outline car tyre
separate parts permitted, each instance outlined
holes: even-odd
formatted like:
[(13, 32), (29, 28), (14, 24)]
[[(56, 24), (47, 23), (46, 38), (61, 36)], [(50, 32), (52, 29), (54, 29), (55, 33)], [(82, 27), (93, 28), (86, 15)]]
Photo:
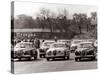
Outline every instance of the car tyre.
[(21, 61), (21, 58), (18, 58), (19, 61)]
[(42, 55), (40, 55), (40, 58), (42, 58)]
[(76, 63), (77, 62), (80, 61), (80, 58), (75, 58)]
[(26, 59), (30, 61), (31, 59), (31, 57), (29, 57)]
[(55, 58), (52, 58), (52, 60), (55, 60)]
[(93, 57), (90, 59), (95, 60), (96, 60), (96, 57)]
[(67, 56), (67, 60), (69, 60), (69, 58), (71, 57)]
[(49, 59), (51, 58), (47, 58), (47, 61), (51, 60)]
[(45, 58), (45, 55), (42, 56)]
[(38, 59), (37, 58), (37, 56), (34, 56), (34, 60)]

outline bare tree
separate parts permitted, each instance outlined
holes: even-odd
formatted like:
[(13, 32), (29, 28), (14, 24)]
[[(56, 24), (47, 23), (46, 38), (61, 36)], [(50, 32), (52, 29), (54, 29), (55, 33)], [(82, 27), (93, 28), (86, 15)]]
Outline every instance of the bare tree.
[(41, 8), (40, 11), (41, 16), (47, 18), (50, 16), (50, 10), (49, 9)]
[(14, 21), (14, 28), (31, 28), (35, 25), (34, 22), (33, 18), (30, 16), (29, 16), (22, 14), (23, 15), (18, 15), (16, 19)]
[(86, 23), (87, 18), (86, 14), (80, 14), (82, 13), (78, 14), (76, 12), (73, 16), (73, 18), (78, 26), (80, 33), (81, 35), (82, 31), (82, 25), (85, 25), (82, 23)]

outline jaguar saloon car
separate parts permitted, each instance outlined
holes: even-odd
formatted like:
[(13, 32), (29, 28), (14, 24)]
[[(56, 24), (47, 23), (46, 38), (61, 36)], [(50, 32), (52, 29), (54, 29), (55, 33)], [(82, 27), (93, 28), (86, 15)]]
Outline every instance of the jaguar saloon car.
[(77, 46), (77, 50), (75, 52), (75, 61), (79, 61), (84, 58), (91, 58), (92, 60), (96, 59), (96, 52), (97, 52), (94, 46), (93, 42), (82, 42)]
[(43, 44), (42, 44), (40, 49), (39, 50), (40, 54), (39, 52), (40, 56), (41, 57), (45, 57), (46, 53), (46, 51), (51, 47), (49, 46), (55, 42), (56, 41), (49, 40), (45, 40), (47, 41), (43, 42)]
[(22, 58), (26, 58), (31, 60), (33, 57), (35, 61), (37, 59), (37, 55), (38, 53), (36, 49), (32, 43), (30, 42), (20, 42), (19, 44), (18, 42), (14, 48), (14, 53), (13, 57), (18, 59), (21, 60)]
[(60, 58), (69, 59), (70, 57), (70, 51), (68, 46), (66, 46), (66, 43), (62, 42), (55, 42), (57, 43), (53, 43), (47, 51), (46, 54), (46, 58), (48, 62), (50, 59)]

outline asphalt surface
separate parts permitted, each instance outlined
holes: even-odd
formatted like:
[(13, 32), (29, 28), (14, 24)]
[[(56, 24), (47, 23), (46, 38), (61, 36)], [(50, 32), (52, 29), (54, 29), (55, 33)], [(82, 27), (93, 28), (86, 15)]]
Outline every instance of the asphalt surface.
[(71, 53), (70, 58), (69, 60), (57, 59), (52, 61), (48, 61), (44, 58), (39, 58), (36, 60), (31, 61), (27, 60), (17, 61), (19, 60), (14, 60), (14, 72), (17, 74), (22, 73), (20, 74), (27, 73), (37, 73), (40, 72), (38, 73), (43, 72), (47, 72), (62, 71), (77, 70), (93, 69), (95, 69), (97, 68), (97, 61), (96, 60), (92, 61), (88, 59), (85, 59), (78, 62), (75, 62), (74, 57), (74, 53)]

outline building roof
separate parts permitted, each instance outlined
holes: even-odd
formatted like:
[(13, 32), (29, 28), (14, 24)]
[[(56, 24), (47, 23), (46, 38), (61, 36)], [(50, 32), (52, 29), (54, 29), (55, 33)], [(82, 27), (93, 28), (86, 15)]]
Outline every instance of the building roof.
[[(51, 30), (49, 29), (41, 29), (35, 28), (37, 29), (33, 28), (35, 29), (12, 29), (12, 32), (51, 32)], [(60, 30), (53, 30), (53, 32), (60, 32)]]

